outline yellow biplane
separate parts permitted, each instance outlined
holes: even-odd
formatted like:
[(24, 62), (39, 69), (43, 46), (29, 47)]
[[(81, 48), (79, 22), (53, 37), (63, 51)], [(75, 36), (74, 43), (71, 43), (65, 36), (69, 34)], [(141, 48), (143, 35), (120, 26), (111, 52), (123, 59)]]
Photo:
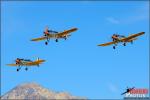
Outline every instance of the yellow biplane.
[(64, 32), (59, 32), (51, 30), (50, 31), (47, 27), (44, 32), (44, 36), (37, 38), (32, 39), (31, 41), (37, 41), (46, 40), (45, 44), (47, 45), (50, 39), (52, 38), (56, 39), (56, 41), (57, 43), (59, 38), (64, 38), (66, 40), (70, 35), (71, 37), (70, 33), (76, 31), (77, 29), (78, 28), (74, 28), (67, 30), (62, 31)]
[(126, 46), (126, 43), (129, 42), (134, 43), (132, 42), (138, 38), (135, 38), (141, 35), (145, 34), (145, 32), (139, 32), (141, 33), (133, 34), (127, 37), (123, 36), (116, 35), (116, 34), (112, 36), (113, 41), (111, 42), (106, 43), (97, 45), (100, 46), (108, 46), (114, 44), (113, 49), (115, 49), (118, 43), (123, 42), (123, 45)]
[(24, 59), (18, 58), (15, 60), (15, 64), (7, 64), (7, 66), (11, 66), (18, 67), (17, 70), (18, 72), (20, 70), (22, 66), (23, 66), (27, 67), (25, 69), (27, 72), (28, 68), (29, 67), (33, 66), (37, 66), (40, 67), (38, 66), (44, 62), (46, 61), (38, 58), (36, 59), (38, 60), (32, 61), (29, 59)]

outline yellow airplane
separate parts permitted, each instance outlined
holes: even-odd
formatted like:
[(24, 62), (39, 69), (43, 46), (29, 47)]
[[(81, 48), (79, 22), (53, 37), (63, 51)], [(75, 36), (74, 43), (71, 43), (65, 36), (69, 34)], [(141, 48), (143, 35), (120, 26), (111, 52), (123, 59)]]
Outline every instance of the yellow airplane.
[(22, 66), (26, 66), (25, 70), (27, 71), (29, 69), (27, 68), (33, 66), (37, 66), (40, 67), (38, 66), (44, 62), (46, 61), (38, 58), (36, 59), (38, 60), (32, 61), (29, 59), (24, 59), (18, 58), (15, 60), (15, 64), (7, 64), (7, 66), (15, 66), (13, 67), (17, 66), (18, 67), (17, 70), (18, 72), (20, 70)]
[(126, 43), (129, 42), (134, 43), (132, 42), (138, 38), (135, 38), (141, 35), (145, 34), (145, 32), (139, 32), (141, 33), (133, 34), (127, 37), (115, 34), (112, 36), (113, 41), (111, 42), (106, 43), (97, 45), (100, 46), (108, 46), (114, 44), (113, 49), (115, 49), (118, 43), (123, 42), (123, 45), (126, 46)]
[[(58, 32), (51, 30), (50, 31), (47, 27), (44, 32), (44, 36), (37, 38), (32, 39), (31, 41), (37, 41), (46, 40), (45, 44), (47, 45), (50, 39), (51, 38), (55, 38), (57, 43), (59, 38), (64, 38), (66, 40), (70, 35), (71, 37), (70, 33), (76, 31), (77, 29), (78, 28), (74, 28), (67, 30), (62, 31), (64, 32)], [(54, 35), (54, 33), (55, 33), (55, 34)]]

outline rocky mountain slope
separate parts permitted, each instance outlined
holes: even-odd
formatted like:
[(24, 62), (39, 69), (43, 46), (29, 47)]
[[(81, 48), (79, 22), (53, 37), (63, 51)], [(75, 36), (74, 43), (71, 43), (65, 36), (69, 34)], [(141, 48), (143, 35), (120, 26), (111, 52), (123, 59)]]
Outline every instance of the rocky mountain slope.
[(17, 86), (1, 97), (1, 99), (84, 99), (86, 98), (76, 97), (78, 96), (73, 96), (70, 94), (66, 92), (56, 92), (49, 90), (45, 88), (44, 88), (38, 84), (36, 83), (24, 83), (26, 84), (22, 84)]

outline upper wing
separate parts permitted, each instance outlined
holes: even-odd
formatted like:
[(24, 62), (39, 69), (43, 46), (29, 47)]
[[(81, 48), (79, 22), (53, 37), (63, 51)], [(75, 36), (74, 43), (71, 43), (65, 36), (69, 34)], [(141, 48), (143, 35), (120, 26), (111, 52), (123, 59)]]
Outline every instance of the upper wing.
[(114, 41), (113, 42), (103, 43), (105, 44), (100, 44), (97, 46), (106, 46), (114, 44), (118, 42), (119, 41)]
[(122, 38), (121, 41), (127, 41), (131, 39), (144, 34), (146, 32), (139, 32), (141, 33), (134, 34), (129, 36), (125, 38)]
[(65, 36), (68, 34), (77, 30), (77, 28), (73, 28), (69, 30), (66, 30), (62, 32), (55, 34), (55, 35), (57, 38)]
[(19, 66), (16, 64), (5, 64), (8, 66)]
[(36, 38), (30, 40), (32, 41), (39, 41), (47, 39), (47, 37), (39, 37), (41, 38)]

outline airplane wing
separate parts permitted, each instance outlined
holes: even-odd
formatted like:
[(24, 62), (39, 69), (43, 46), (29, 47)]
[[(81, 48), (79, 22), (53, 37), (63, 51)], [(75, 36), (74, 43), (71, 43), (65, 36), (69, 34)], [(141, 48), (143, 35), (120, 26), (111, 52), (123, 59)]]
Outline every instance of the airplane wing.
[(60, 37), (66, 36), (68, 34), (77, 30), (77, 28), (73, 28), (69, 30), (66, 30), (62, 32), (55, 34), (55, 37), (59, 38)]
[[(29, 64), (27, 63), (20, 66), (33, 66), (38, 64)], [(10, 66), (15, 67), (19, 65), (15, 64), (7, 64), (7, 66)]]
[(43, 37), (31, 39), (31, 41), (39, 41), (47, 39), (47, 37), (44, 37), (43, 35)]
[[(31, 41), (37, 41), (46, 40), (47, 38), (47, 36), (42, 36), (42, 37), (31, 39)], [(50, 34), (49, 33), (48, 38), (54, 38), (55, 36), (55, 34)]]
[(97, 46), (106, 46), (114, 44), (118, 42), (119, 41), (114, 41), (113, 42), (103, 43), (105, 44), (100, 44)]
[(128, 92), (125, 92), (120, 95), (123, 95), (127, 93)]
[(129, 36), (125, 38), (122, 38), (121, 41), (127, 41), (139, 36), (145, 34), (145, 32), (139, 32), (141, 33), (134, 34)]
[(16, 64), (5, 64), (8, 66), (19, 66)]

